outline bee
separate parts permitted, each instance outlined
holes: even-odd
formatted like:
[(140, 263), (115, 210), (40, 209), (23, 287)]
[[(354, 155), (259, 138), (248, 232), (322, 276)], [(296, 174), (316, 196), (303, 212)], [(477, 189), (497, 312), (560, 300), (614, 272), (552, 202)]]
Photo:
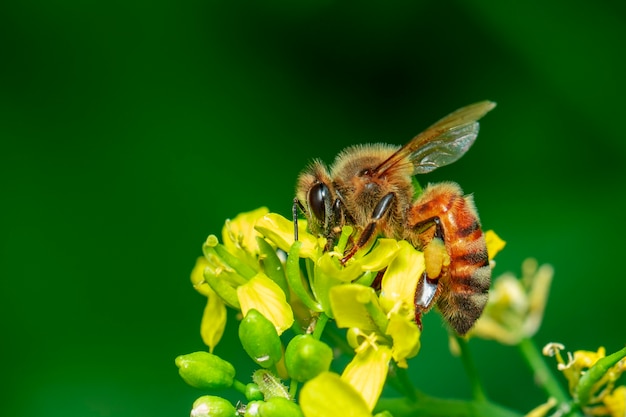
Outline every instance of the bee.
[(426, 268), (417, 286), (414, 300), (416, 322), (421, 327), (421, 316), (435, 305), (449, 325), (460, 335), (466, 334), (482, 313), (487, 301), (491, 278), (491, 274), (485, 240), (472, 195), (464, 195), (459, 185), (453, 182), (428, 184), (422, 191), (414, 180), (414, 175), (427, 173), (456, 161), (467, 152), (476, 139), (479, 129), (478, 120), (495, 107), (495, 102), (483, 101), (462, 108), (441, 119), (401, 147), (382, 143), (351, 146), (340, 152), (329, 168), (320, 160), (315, 160), (299, 175), (294, 202), (294, 221), (297, 221), (298, 208), (304, 212), (310, 232), (327, 238), (326, 250), (332, 250), (343, 226), (353, 226), (356, 232), (340, 261), (344, 264), (358, 251), (380, 235), (409, 242), (424, 253)]

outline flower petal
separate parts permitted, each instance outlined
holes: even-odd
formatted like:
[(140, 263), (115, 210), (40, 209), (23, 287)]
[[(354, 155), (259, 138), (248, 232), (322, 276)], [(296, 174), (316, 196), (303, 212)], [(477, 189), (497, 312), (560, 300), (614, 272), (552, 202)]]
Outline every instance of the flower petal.
[(381, 394), (387, 375), (389, 362), (392, 356), (391, 349), (387, 346), (369, 344), (365, 349), (357, 349), (357, 353), (350, 363), (345, 368), (341, 378), (355, 388), (361, 395), (365, 401), (370, 411), (374, 408)]
[(259, 273), (245, 284), (237, 287), (237, 295), (241, 308), (242, 314), (245, 316), (250, 309), (255, 309), (273, 323), (276, 328), (277, 333), (280, 335), (293, 324), (294, 318), (292, 310), (286, 299), (285, 295), (279, 286), (263, 273)]
[(205, 257), (198, 257), (195, 264), (190, 276), (191, 281), (194, 288), (201, 294), (208, 297), (212, 294), (214, 294), (214, 292), (206, 281), (204, 277), (204, 270), (209, 264)]
[(334, 373), (328, 372), (323, 372), (306, 383), (301, 390), (299, 399), (300, 405), (305, 417), (370, 417), (372, 416), (368, 406), (360, 394), (351, 385)]
[(406, 360), (417, 355), (421, 346), (420, 341), (420, 337), (421, 333), (416, 323), (410, 316), (396, 313), (391, 313), (389, 319), (389, 323), (385, 333), (393, 338), (392, 355), (399, 367), (404, 368), (408, 367)]
[(220, 297), (207, 285), (209, 291), (208, 300), (203, 313), (200, 332), (203, 341), (209, 348), (211, 354), (218, 343), (223, 335), (227, 320), (226, 308), (224, 303)]
[(414, 310), (414, 301), (416, 286), (425, 268), (424, 257), (423, 253), (419, 252), (409, 243), (405, 241), (398, 242), (400, 247), (398, 253), (389, 265), (382, 279), (380, 298), (380, 303), (385, 311), (391, 311), (397, 303), (403, 304), (410, 310)]
[[(375, 322), (366, 305), (370, 303), (379, 308), (375, 292), (371, 287), (367, 287), (357, 284), (336, 285), (330, 289), (330, 303), (332, 311), (338, 327), (343, 328), (348, 328), (355, 327), (364, 330), (379, 330)], [(385, 314), (381, 309), (379, 314)]]
[[(293, 222), (286, 219), (286, 218), (275, 213), (268, 213), (257, 220), (255, 229), (271, 241), (278, 247), (287, 253), (294, 241), (294, 229)], [(309, 258), (315, 260), (319, 256), (320, 248), (318, 244), (318, 240), (312, 235), (306, 231), (306, 222), (298, 221), (298, 238), (302, 243), (302, 247), (299, 255), (304, 258)]]
[(400, 249), (400, 245), (395, 239), (379, 238), (376, 242), (374, 248), (361, 258), (359, 261), (362, 271), (379, 271), (387, 267)]
[(497, 253), (502, 250), (506, 246), (506, 242), (499, 237), (493, 230), (489, 230), (485, 232), (485, 238), (489, 260), (493, 260)]

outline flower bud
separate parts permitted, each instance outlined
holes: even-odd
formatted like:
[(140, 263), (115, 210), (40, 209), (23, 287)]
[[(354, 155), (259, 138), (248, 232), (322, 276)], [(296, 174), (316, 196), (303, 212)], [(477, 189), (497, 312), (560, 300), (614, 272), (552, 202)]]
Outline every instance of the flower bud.
[(245, 396), (248, 401), (259, 400), (263, 400), (264, 396), (259, 387), (256, 383), (250, 383), (246, 385), (245, 392)]
[(303, 417), (301, 409), (295, 402), (283, 397), (273, 397), (266, 401), (253, 401), (247, 404), (244, 417)]
[(216, 389), (227, 388), (233, 385), (235, 373), (234, 367), (228, 362), (208, 352), (201, 351), (179, 356), (175, 360), (175, 364), (179, 369), (179, 373), (186, 383), (194, 387), (204, 389)]
[(282, 345), (276, 329), (274, 325), (258, 311), (254, 309), (250, 309), (239, 325), (239, 337), (244, 349), (251, 358), (259, 365), (265, 368), (271, 367), (282, 358)]
[(301, 409), (295, 402), (283, 397), (273, 397), (261, 405), (260, 410), (260, 417), (303, 417)]
[(298, 335), (291, 340), (285, 351), (285, 362), (287, 370), (291, 378), (300, 382), (304, 382), (315, 377), (320, 373), (328, 370), (330, 366), (333, 356), (331, 348), (324, 343), (316, 339), (310, 334)]
[(247, 404), (245, 410), (244, 417), (261, 417), (260, 411), (261, 407), (264, 402), (259, 400), (257, 401), (252, 401)]
[(191, 411), (190, 417), (237, 417), (237, 412), (233, 405), (228, 401), (220, 397), (207, 395), (198, 398), (193, 404), (193, 407)]

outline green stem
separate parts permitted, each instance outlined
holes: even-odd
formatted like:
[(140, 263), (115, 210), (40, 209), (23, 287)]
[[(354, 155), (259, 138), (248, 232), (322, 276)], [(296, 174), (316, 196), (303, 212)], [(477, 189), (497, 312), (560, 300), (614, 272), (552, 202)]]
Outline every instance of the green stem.
[(293, 379), (292, 379), (290, 383), (289, 394), (292, 399), (296, 398), (296, 396), (298, 388), (298, 382)]
[(469, 401), (449, 399), (441, 399), (426, 396), (421, 394), (416, 402), (405, 398), (381, 398), (378, 403), (374, 411), (377, 412), (385, 410), (390, 412), (395, 417), (409, 417), (421, 415), (432, 417), (447, 417), (451, 416), (460, 417), (484, 417), (488, 416), (509, 417), (523, 417), (523, 414), (486, 401)]
[(482, 402), (486, 402), (488, 399), (481, 381), (480, 380), (476, 366), (471, 355), (467, 341), (463, 338), (455, 334), (454, 335), (461, 350), (461, 359), (470, 382), (473, 398), (477, 401)]
[(320, 340), (322, 334), (329, 319), (329, 317), (324, 313), (322, 313), (318, 316), (312, 336), (317, 340)]
[(553, 397), (560, 403), (568, 402), (570, 397), (555, 378), (551, 370), (546, 363), (542, 354), (532, 340), (528, 338), (523, 338), (518, 345), (518, 346), (523, 357), (534, 374), (534, 379), (537, 383), (544, 391), (548, 396)]
[(235, 379), (233, 382), (232, 388), (244, 395), (246, 394), (246, 384), (244, 384), (241, 382)]

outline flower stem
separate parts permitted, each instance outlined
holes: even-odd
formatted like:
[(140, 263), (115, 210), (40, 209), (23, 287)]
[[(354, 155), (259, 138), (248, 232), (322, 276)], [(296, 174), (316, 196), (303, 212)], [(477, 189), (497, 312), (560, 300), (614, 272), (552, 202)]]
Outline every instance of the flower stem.
[(292, 379), (290, 384), (289, 393), (291, 399), (296, 398), (296, 396), (298, 388), (298, 382)]
[(547, 395), (555, 398), (560, 403), (568, 402), (570, 399), (566, 392), (555, 378), (549, 367), (546, 364), (543, 356), (533, 341), (528, 338), (523, 338), (518, 345), (521, 353), (530, 368), (534, 373), (534, 379)]
[(481, 381), (480, 380), (476, 366), (471, 355), (467, 341), (464, 338), (454, 334), (454, 336), (460, 348), (461, 354), (461, 359), (468, 377), (470, 381), (473, 398), (480, 402), (486, 402), (488, 399)]
[(240, 393), (245, 395), (246, 391), (246, 384), (243, 383), (238, 380), (235, 379), (233, 382), (232, 388), (239, 392)]
[(322, 334), (329, 319), (328, 315), (324, 314), (326, 313), (321, 313), (317, 319), (317, 323), (315, 324), (315, 328), (312, 334), (312, 335), (316, 340), (320, 339)]
[(449, 399), (443, 399), (431, 397), (421, 394), (417, 401), (412, 401), (405, 398), (381, 398), (376, 407), (375, 412), (385, 410), (389, 411), (394, 417), (409, 417), (421, 415), (432, 417), (447, 417), (451, 416), (460, 417), (482, 417), (487, 416), (510, 417), (523, 417), (523, 414), (503, 407), (499, 405), (486, 401), (469, 401)]

